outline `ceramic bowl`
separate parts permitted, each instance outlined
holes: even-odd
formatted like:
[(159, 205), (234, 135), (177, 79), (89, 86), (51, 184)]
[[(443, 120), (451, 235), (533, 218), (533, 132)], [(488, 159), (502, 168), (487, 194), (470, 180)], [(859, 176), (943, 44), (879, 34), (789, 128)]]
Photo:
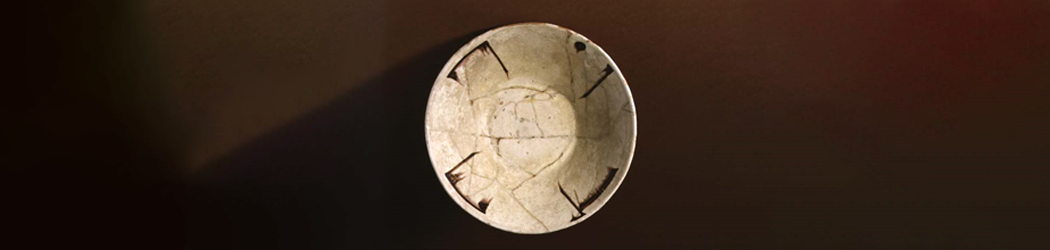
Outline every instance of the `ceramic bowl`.
[(620, 70), (608, 55), (592, 41), (573, 31), (553, 24), (526, 23), (499, 27), (478, 36), (453, 55), (438, 75), (430, 94), (425, 117), (425, 131), (429, 155), (438, 178), (450, 197), (466, 211), (483, 222), (500, 229), (517, 233), (534, 234), (552, 232), (577, 224), (595, 214), (612, 196), (627, 174), (635, 148), (637, 119), (632, 95)]

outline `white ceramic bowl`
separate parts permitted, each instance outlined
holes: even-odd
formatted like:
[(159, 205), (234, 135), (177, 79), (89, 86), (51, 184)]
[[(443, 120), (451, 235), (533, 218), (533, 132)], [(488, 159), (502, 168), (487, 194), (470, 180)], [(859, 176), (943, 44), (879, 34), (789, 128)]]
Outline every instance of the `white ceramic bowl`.
[(618, 67), (600, 47), (576, 32), (553, 24), (525, 23), (499, 27), (478, 36), (453, 55), (436, 79), (428, 101), (425, 122), (428, 151), (437, 176), (447, 192), (463, 209), (483, 222), (506, 231), (532, 234), (552, 232), (574, 225), (591, 216), (605, 204), (618, 188), (628, 171), (635, 148), (637, 120), (632, 95)]

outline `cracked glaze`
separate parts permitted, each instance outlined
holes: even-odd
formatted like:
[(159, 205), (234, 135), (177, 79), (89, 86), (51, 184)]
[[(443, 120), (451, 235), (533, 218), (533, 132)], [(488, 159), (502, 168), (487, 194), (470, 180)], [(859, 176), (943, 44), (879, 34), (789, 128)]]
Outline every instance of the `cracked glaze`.
[(627, 174), (634, 151), (636, 132), (636, 115), (630, 91), (618, 68), (603, 50), (578, 33), (552, 24), (526, 23), (500, 27), (477, 37), (454, 54), (435, 81), (428, 103), (425, 122), (428, 149), (435, 171), (450, 197), (466, 211), (483, 222), (506, 231), (532, 234), (552, 232), (572, 226), (591, 216), (609, 200)]

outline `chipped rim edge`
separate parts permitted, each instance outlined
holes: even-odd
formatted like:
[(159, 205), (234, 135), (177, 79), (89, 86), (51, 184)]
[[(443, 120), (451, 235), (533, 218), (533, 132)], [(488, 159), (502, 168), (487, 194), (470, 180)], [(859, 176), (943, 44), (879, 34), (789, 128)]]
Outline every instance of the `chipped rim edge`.
[[(588, 219), (602, 209), (617, 191), (628, 174), (634, 158), (637, 143), (638, 127), (637, 110), (633, 95), (626, 78), (615, 62), (605, 50), (585, 36), (571, 29), (555, 24), (543, 22), (523, 22), (504, 25), (489, 30), (475, 37), (465, 44), (451, 56), (433, 82), (424, 112), (424, 135), (429, 159), (431, 163), (431, 167), (442, 187), (453, 201), (462, 209), (481, 222), (504, 231), (518, 234), (537, 235), (551, 233), (570, 228)], [(448, 187), (440, 174), (435, 168), (436, 162), (430, 155), (430, 146), (431, 140), (426, 117), (430, 117), (430, 104), (438, 84), (454, 64), (456, 58), (462, 58), (472, 48), (493, 34), (504, 29), (524, 25), (532, 25), (553, 27), (564, 30), (582, 38), (590, 45), (598, 49), (620, 77), (622, 82), (632, 110), (632, 134), (628, 156), (622, 174), (617, 174), (613, 181), (614, 185), (597, 198), (602, 201), (590, 213), (585, 215), (578, 220), (571, 222), (564, 227), (543, 232), (524, 232), (501, 226), (490, 221), (482, 214), (474, 210), (462, 201), (457, 198), (455, 191)]]

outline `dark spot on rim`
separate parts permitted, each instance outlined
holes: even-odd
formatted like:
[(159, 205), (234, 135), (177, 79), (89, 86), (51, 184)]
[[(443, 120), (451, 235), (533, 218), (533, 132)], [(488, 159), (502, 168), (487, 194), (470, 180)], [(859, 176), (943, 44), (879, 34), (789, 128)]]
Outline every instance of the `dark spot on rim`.
[(577, 51), (578, 52), (582, 51), (586, 49), (586, 45), (582, 42), (575, 42), (574, 46)]
[(486, 198), (488, 199), (483, 199), (480, 201), (478, 203), (477, 209), (481, 211), (482, 213), (486, 213), (486, 211), (490, 204), (491, 200), (491, 198)]

